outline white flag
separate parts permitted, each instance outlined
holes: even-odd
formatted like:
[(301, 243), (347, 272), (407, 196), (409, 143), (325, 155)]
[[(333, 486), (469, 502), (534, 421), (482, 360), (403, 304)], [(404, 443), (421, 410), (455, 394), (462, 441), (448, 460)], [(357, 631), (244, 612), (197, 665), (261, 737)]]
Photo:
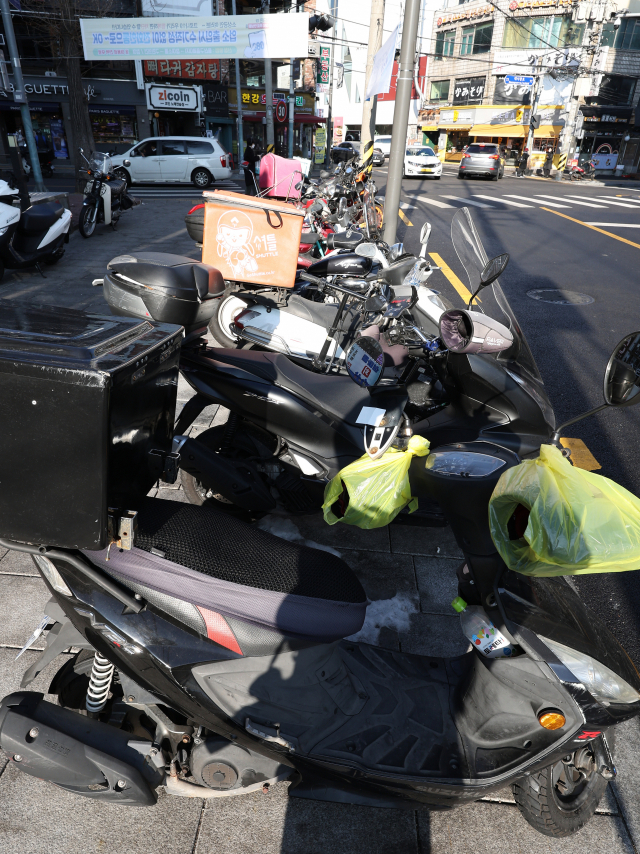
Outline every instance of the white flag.
[(393, 65), (396, 45), (399, 28), (399, 24), (374, 56), (372, 72), (364, 99), (367, 100), (375, 95), (388, 93), (390, 88)]

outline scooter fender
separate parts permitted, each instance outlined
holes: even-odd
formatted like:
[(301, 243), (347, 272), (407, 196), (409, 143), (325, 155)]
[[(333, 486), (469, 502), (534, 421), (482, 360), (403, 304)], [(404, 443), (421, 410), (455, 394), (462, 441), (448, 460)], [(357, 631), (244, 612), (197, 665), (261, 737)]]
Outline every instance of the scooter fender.
[(44, 248), (56, 241), (63, 235), (68, 234), (70, 227), (72, 216), (70, 210), (65, 210), (63, 214), (49, 229), (44, 236), (37, 248), (39, 250)]

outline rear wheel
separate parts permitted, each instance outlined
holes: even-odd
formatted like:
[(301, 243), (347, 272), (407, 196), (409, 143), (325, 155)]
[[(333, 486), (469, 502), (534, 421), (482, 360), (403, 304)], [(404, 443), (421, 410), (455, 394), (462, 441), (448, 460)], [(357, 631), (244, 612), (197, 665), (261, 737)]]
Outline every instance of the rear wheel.
[(192, 174), (192, 181), (195, 187), (203, 190), (210, 186), (212, 182), (212, 177), (207, 169), (200, 167), (195, 170)]
[(215, 312), (209, 323), (209, 329), (216, 342), (221, 346), (227, 348), (235, 348), (238, 344), (238, 339), (231, 331), (230, 326), (236, 315), (247, 307), (247, 303), (243, 300), (233, 294), (229, 294), (222, 297), (219, 301)]
[(89, 238), (94, 233), (97, 220), (97, 211), (92, 207), (86, 206), (82, 208), (79, 221), (79, 231), (84, 238)]
[[(525, 819), (537, 830), (545, 835), (557, 838), (569, 836), (581, 829), (593, 815), (607, 787), (607, 781), (599, 774), (592, 748), (585, 746), (566, 756), (559, 762), (537, 773), (531, 774), (513, 785), (515, 801)], [(612, 738), (609, 734), (608, 738), (612, 747)]]

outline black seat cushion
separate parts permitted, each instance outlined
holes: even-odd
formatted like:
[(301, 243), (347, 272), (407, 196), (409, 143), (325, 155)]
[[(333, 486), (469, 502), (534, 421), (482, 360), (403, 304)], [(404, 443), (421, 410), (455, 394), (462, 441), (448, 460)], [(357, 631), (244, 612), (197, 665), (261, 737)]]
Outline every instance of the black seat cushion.
[(108, 183), (112, 195), (119, 195), (123, 193), (126, 189), (127, 183), (124, 179), (116, 178), (111, 178)]
[(343, 233), (336, 233), (328, 235), (327, 240), (327, 247), (330, 249), (339, 248), (350, 249), (354, 249), (357, 245), (363, 241), (365, 235), (361, 232), (352, 232), (351, 234)]
[(59, 202), (50, 202), (31, 206), (21, 215), (21, 219), (19, 225), (19, 230), (25, 233), (31, 234), (44, 233), (64, 214), (64, 208)]
[(107, 266), (108, 270), (126, 277), (131, 282), (138, 283), (142, 286), (164, 291), (172, 297), (186, 300), (216, 298), (224, 292), (224, 281), (222, 275), (218, 269), (185, 256), (166, 253), (150, 252), (140, 252), (135, 254), (115, 256)]

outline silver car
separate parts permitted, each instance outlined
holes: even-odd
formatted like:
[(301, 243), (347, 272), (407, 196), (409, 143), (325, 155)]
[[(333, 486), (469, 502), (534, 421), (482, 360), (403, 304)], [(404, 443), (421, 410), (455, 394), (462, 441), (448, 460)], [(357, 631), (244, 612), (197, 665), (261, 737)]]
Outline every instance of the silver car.
[(473, 143), (468, 146), (461, 159), (457, 178), (462, 179), (467, 176), (484, 176), (496, 181), (504, 175), (505, 158), (498, 144), (490, 143)]

